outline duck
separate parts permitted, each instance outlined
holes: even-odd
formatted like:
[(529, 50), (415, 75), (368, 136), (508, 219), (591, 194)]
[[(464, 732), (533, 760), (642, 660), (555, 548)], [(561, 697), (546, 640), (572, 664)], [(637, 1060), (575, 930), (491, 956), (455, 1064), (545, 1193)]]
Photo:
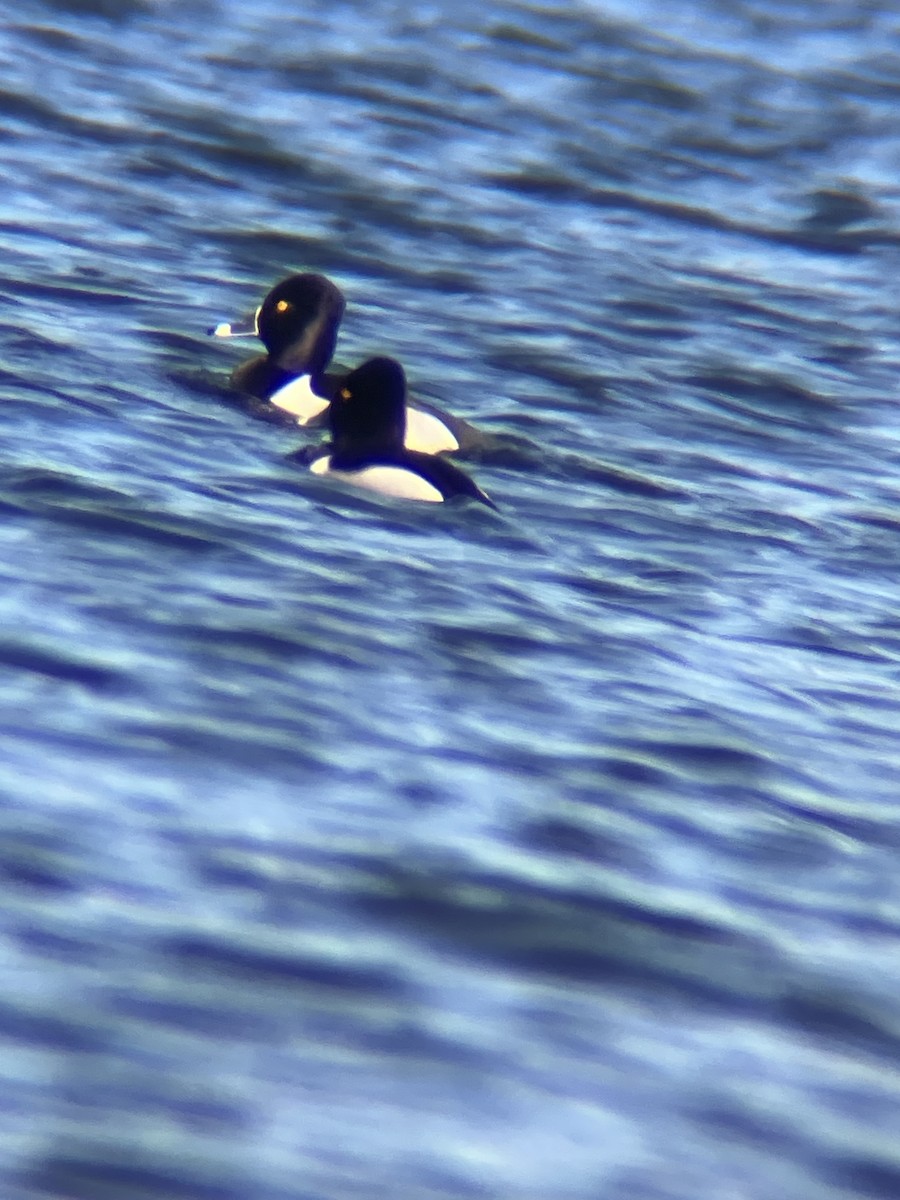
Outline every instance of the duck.
[[(324, 275), (299, 272), (280, 281), (269, 292), (250, 319), (242, 322), (222, 322), (208, 330), (210, 335), (225, 338), (257, 335), (267, 352), (237, 366), (231, 377), (231, 386), (249, 399), (248, 406), (255, 415), (284, 424), (317, 427), (327, 423), (329, 405), (348, 372), (337, 367), (327, 372), (334, 351), (346, 300), (338, 287)], [(473, 427), (435, 407), (418, 401), (407, 409), (406, 447), (431, 454), (452, 453), (471, 445), (477, 436)]]
[(346, 376), (331, 401), (328, 418), (331, 440), (311, 453), (305, 448), (288, 457), (308, 464), (311, 473), (344, 481), (361, 488), (394, 497), (437, 503), (460, 497), (467, 497), (496, 509), (496, 504), (470, 477), (446, 458), (410, 448), (406, 441), (407, 406), (405, 373), (400, 363), (390, 357), (373, 357)]
[(223, 338), (257, 336), (268, 351), (237, 366), (230, 379), (233, 389), (285, 415), (285, 423), (307, 425), (322, 420), (341, 374), (328, 376), (326, 370), (332, 358), (345, 305), (343, 294), (331, 280), (320, 274), (302, 273), (288, 276), (273, 287), (249, 319), (237, 322), (222, 322), (208, 331), (210, 335)]

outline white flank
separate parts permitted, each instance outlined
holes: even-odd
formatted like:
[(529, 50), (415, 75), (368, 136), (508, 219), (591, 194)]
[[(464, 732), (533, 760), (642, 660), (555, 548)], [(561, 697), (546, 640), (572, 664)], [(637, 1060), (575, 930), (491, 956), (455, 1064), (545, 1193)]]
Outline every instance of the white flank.
[(303, 375), (284, 385), (269, 397), (271, 404), (295, 416), (299, 424), (304, 425), (322, 413), (328, 407), (328, 402), (313, 392), (311, 386), (311, 376)]
[(407, 420), (405, 442), (407, 448), (428, 453), (436, 453), (459, 450), (459, 441), (438, 417), (424, 411), (409, 407), (407, 411)]
[(400, 467), (386, 466), (370, 466), (357, 471), (332, 470), (330, 456), (324, 456), (312, 462), (310, 469), (313, 473), (348, 482), (356, 486), (394, 497), (431, 502), (443, 502), (443, 494), (419, 475)]

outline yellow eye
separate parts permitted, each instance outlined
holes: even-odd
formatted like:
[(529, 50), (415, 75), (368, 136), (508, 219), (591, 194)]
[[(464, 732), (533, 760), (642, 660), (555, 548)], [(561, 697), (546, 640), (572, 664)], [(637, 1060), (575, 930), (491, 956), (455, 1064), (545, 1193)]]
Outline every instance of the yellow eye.
[(347, 400), (351, 398), (352, 394), (350, 390), (346, 388), (342, 388), (340, 391), (340, 395), (342, 399)]
[(290, 307), (289, 302), (285, 300), (281, 300), (277, 302), (275, 307), (277, 312), (282, 313), (286, 312)]

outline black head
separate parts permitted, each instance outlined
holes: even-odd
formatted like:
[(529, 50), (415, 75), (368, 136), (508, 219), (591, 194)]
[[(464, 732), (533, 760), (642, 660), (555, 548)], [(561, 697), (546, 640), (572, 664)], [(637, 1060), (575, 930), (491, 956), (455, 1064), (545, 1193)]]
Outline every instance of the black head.
[(316, 375), (325, 370), (334, 352), (338, 329), (344, 308), (344, 296), (333, 283), (322, 275), (306, 273), (293, 275), (281, 281), (266, 296), (256, 315), (256, 330), (270, 355), (283, 369)]
[(367, 361), (346, 377), (332, 399), (329, 411), (329, 422), (335, 454), (400, 452), (403, 448), (406, 426), (406, 385), (402, 365), (388, 357), (377, 357)]

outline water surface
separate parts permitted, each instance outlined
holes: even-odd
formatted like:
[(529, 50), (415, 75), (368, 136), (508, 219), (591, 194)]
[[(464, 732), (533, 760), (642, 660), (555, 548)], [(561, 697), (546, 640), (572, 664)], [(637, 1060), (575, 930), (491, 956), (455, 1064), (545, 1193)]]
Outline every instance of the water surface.
[[(900, 21), (890, 4), (707, 0), (693, 4), (309, 4), (294, 16), (272, 2), (31, 3), (10, 14), (2, 33), (0, 308), (2, 664), (0, 868), (4, 889), (0, 994), (2, 1188), (8, 1197), (251, 1200), (402, 1196), (411, 1200), (840, 1200), (900, 1193), (897, 810), (900, 633), (897, 373)], [(349, 298), (338, 354), (352, 364), (375, 352), (399, 356), (416, 391), (477, 424), (489, 437), (467, 466), (501, 507), (417, 505), (355, 495), (284, 460), (301, 440), (222, 403), (222, 383), (244, 349), (207, 340), (206, 327), (252, 307), (281, 275), (302, 269), (326, 272)]]

